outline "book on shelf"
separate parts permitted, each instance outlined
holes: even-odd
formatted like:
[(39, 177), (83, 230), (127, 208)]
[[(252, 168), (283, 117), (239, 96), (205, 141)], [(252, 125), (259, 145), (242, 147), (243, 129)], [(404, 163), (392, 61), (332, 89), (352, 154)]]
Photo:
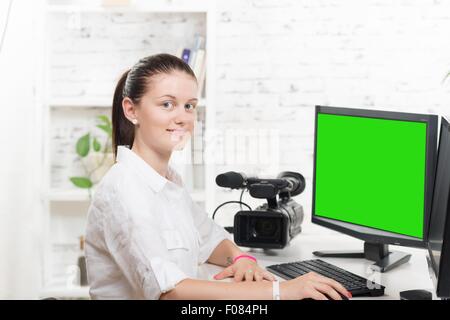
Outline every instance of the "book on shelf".
[(204, 86), (205, 82), (206, 59), (206, 53), (204, 49), (198, 49), (196, 52), (194, 67), (193, 71), (197, 78), (198, 84), (198, 96), (204, 96), (203, 91)]
[(205, 36), (196, 34), (194, 41), (194, 45), (191, 47), (180, 48), (179, 51), (178, 56), (182, 58), (185, 62), (189, 64), (195, 75), (197, 79), (198, 83), (198, 96), (200, 97), (204, 96), (203, 92), (205, 83), (206, 63)]
[(191, 52), (191, 50), (187, 48), (183, 49), (181, 57), (184, 62), (189, 64)]

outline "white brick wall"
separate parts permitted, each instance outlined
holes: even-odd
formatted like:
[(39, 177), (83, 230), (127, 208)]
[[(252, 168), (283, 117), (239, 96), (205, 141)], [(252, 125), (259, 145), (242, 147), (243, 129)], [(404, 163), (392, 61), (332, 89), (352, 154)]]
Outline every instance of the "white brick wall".
[(367, 1), (293, 1), (251, 0), (245, 1), (218, 1), (217, 76), (217, 121), (219, 126), (228, 128), (246, 126), (254, 127), (287, 128), (284, 134), (289, 139), (281, 139), (280, 150), (285, 165), (299, 166), (298, 157), (306, 159), (310, 168), (310, 158), (301, 155), (312, 151), (311, 144), (300, 137), (311, 140), (313, 132), (313, 107), (317, 104), (352, 107), (358, 107), (417, 112), (450, 114), (446, 109), (450, 96), (450, 83), (446, 86), (441, 83), (444, 76), (450, 69), (450, 43), (449, 39), (450, 21), (450, 3), (445, 1), (391, 1), (387, 0)]
[(49, 13), (49, 31), (51, 36), (49, 40), (50, 64), (50, 94), (53, 99), (71, 99), (79, 103), (86, 101), (99, 100), (108, 105), (112, 100), (112, 93), (118, 80), (122, 73), (136, 63), (140, 58), (163, 51), (168, 53), (175, 54), (185, 47), (192, 47), (195, 34), (205, 34), (205, 20), (201, 13), (178, 14), (166, 13), (124, 13), (114, 12), (101, 14), (97, 13), (75, 12), (69, 14), (65, 13)]
[[(442, 80), (450, 68), (450, 1), (407, 1), (375, 0), (371, 1), (305, 0), (231, 0), (218, 2), (217, 45), (217, 125), (221, 128), (280, 128), (279, 159), (279, 171), (286, 170), (298, 171), (307, 177), (308, 186), (304, 194), (298, 198), (310, 213), (313, 140), (314, 104), (348, 107), (367, 108), (449, 115), (450, 83), (442, 84)], [(259, 165), (256, 172), (273, 176), (278, 173)], [(233, 169), (238, 171), (245, 166), (218, 166), (218, 173)], [(232, 152), (219, 143), (216, 148), (223, 148), (223, 153)], [(234, 196), (228, 195), (220, 198), (229, 199)]]

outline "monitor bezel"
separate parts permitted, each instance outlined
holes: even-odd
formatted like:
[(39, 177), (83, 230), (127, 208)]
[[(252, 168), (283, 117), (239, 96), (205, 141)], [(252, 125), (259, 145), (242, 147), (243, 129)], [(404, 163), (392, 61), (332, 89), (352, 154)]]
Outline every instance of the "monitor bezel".
[[(427, 247), (429, 225), (434, 184), (436, 160), (438, 115), (422, 114), (362, 109), (347, 108), (316, 105), (315, 110), (314, 143), (313, 170), (312, 208), (311, 217), (311, 222), (368, 242), (423, 248)], [(426, 176), (425, 183), (424, 216), (423, 239), (355, 224), (318, 216), (315, 213), (316, 168), (317, 156), (317, 122), (319, 113), (326, 114), (382, 119), (419, 122), (424, 122), (427, 124), (426, 135), (426, 165), (425, 172)]]
[[(428, 253), (427, 260), (429, 267), (432, 272), (432, 277), (433, 283), (436, 289), (436, 295), (440, 298), (450, 298), (450, 274), (447, 272), (443, 272), (443, 270), (447, 270), (450, 266), (450, 218), (449, 214), (450, 206), (450, 194), (447, 199), (448, 202), (447, 207), (447, 215), (444, 224), (443, 240), (439, 264), (439, 269), (436, 265), (436, 260), (431, 248), (430, 241), (427, 242), (427, 249)], [(443, 131), (450, 131), (450, 122), (445, 117), (441, 117), (441, 121), (439, 137), (439, 145), (440, 147)], [(437, 160), (439, 160), (439, 155), (440, 149), (438, 147)], [(438, 163), (436, 161), (436, 175), (437, 173), (437, 167)], [(430, 216), (430, 224), (431, 222), (431, 214)], [(431, 230), (429, 229), (428, 236)]]

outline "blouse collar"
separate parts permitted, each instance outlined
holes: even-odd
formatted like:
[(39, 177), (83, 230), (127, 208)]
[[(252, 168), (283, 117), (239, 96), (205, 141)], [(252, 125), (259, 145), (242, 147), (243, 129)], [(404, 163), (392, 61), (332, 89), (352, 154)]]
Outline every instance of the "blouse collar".
[(158, 192), (162, 190), (166, 183), (170, 181), (176, 183), (175, 180), (176, 180), (175, 173), (169, 165), (168, 170), (168, 176), (169, 180), (162, 176), (150, 165), (137, 154), (126, 146), (118, 146), (117, 151), (117, 162), (122, 164), (136, 171), (151, 188), (156, 192)]

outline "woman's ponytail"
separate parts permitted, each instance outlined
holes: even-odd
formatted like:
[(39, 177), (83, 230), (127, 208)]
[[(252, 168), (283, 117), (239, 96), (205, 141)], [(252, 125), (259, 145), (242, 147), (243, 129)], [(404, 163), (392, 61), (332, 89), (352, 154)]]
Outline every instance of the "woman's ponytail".
[(123, 93), (127, 78), (130, 71), (131, 70), (127, 70), (121, 77), (116, 86), (113, 99), (112, 112), (112, 126), (113, 130), (112, 135), (112, 145), (114, 153), (114, 157), (116, 160), (117, 153), (117, 149), (119, 145), (128, 145), (131, 149), (134, 139), (134, 127), (132, 123), (125, 117), (122, 106), (122, 102), (124, 97)]

